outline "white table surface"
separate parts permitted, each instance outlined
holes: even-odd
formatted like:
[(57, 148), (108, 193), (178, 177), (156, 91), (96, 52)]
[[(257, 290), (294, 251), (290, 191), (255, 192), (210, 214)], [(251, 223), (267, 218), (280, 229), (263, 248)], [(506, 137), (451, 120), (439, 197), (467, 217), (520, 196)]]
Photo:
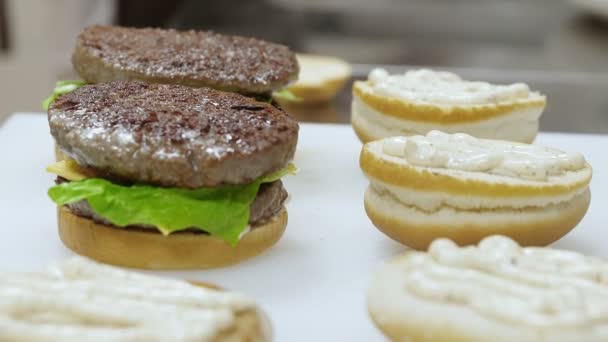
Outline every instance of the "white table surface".
[[(214, 282), (221, 286), (246, 293), (256, 298), (272, 320), (276, 341), (383, 341), (382, 337), (368, 318), (365, 303), (365, 292), (371, 275), (381, 262), (406, 249), (375, 230), (367, 218), (363, 208), (363, 193), (367, 183), (358, 166), (358, 156), (361, 146), (349, 126), (333, 125), (302, 124), (295, 164), (301, 169), (297, 175), (285, 178), (285, 187), (292, 196), (288, 205), (289, 221), (286, 233), (277, 245), (259, 257), (228, 268), (187, 272), (155, 272), (167, 276)], [(38, 271), (52, 261), (73, 255), (61, 243), (56, 232), (55, 207), (45, 193), (53, 183), (54, 176), (44, 172), (45, 166), (53, 162), (53, 141), (49, 134), (45, 115), (20, 113), (12, 116), (0, 129), (0, 212), (3, 222), (0, 229), (0, 271)], [(608, 256), (608, 237), (606, 233), (608, 218), (608, 135), (540, 134), (538, 143), (583, 153), (594, 168), (594, 177), (591, 184), (592, 200), (588, 213), (576, 229), (554, 245), (595, 255)]]

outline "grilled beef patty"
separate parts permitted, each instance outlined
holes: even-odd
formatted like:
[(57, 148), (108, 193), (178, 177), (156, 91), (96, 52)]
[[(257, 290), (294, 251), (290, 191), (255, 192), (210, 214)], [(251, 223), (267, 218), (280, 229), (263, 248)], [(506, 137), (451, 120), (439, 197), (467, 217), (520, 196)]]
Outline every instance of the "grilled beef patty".
[(121, 179), (129, 182), (146, 183), (160, 186), (188, 188), (211, 187), (228, 184), (244, 184), (285, 167), (293, 158), (297, 142), (299, 128), (297, 122), (281, 110), (267, 103), (259, 102), (239, 94), (223, 92), (207, 88), (194, 88), (176, 85), (151, 84), (139, 81), (116, 81), (111, 83), (88, 85), (60, 97), (49, 107), (48, 116), (51, 133), (62, 151), (81, 165), (99, 170), (111, 179)]
[(251, 38), (223, 35), (211, 32), (169, 30), (148, 28), (142, 29), (111, 26), (93, 26), (84, 30), (78, 38), (72, 58), (73, 67), (87, 82), (94, 83), (133, 79), (161, 83), (186, 85), (196, 87), (211, 87), (217, 89), (245, 94), (266, 94), (284, 87), (297, 79), (299, 69), (295, 54), (285, 46)]
[[(252, 229), (269, 221), (277, 215), (283, 208), (284, 203), (288, 196), (280, 180), (270, 183), (265, 183), (261, 185), (257, 195), (250, 207), (250, 214), (249, 223)], [(96, 222), (104, 224), (111, 225), (111, 223), (102, 217), (95, 213), (86, 200), (82, 200), (66, 205), (74, 215), (76, 215), (92, 219)], [(59, 184), (67, 181), (59, 177), (55, 182)], [(148, 228), (139, 226), (134, 226), (133, 228)]]

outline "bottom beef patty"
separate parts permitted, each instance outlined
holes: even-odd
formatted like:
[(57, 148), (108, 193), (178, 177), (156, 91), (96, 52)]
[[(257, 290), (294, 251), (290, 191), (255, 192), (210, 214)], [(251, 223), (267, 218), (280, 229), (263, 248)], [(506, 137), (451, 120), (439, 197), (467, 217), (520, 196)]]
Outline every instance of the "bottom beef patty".
[[(250, 216), (249, 223), (252, 229), (267, 222), (282, 210), (285, 201), (288, 195), (280, 180), (274, 182), (261, 184), (260, 188), (256, 197), (250, 207)], [(95, 213), (86, 200), (82, 200), (66, 205), (74, 215), (76, 215), (92, 219), (96, 222), (104, 224), (111, 225), (111, 223), (102, 217)], [(56, 183), (62, 183), (68, 181), (62, 178), (57, 178)], [(152, 228), (150, 227), (134, 226), (131, 228)], [(200, 233), (200, 230), (195, 231)]]

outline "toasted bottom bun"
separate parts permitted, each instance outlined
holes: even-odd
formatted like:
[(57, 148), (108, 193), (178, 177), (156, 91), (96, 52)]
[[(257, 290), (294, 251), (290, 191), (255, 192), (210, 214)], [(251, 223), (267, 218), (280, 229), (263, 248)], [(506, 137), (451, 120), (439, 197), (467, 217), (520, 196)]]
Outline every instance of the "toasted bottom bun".
[(378, 193), (374, 188), (368, 187), (365, 196), (365, 209), (372, 222), (379, 230), (393, 239), (406, 245), (419, 250), (425, 250), (435, 238), (446, 237), (461, 245), (475, 244), (485, 237), (492, 235), (504, 235), (510, 237), (523, 246), (542, 246), (547, 245), (559, 239), (575, 227), (585, 214), (590, 202), (590, 193), (589, 189), (565, 202), (542, 207), (506, 208), (486, 210), (462, 210), (446, 207), (431, 213), (425, 212), (413, 206), (407, 206), (396, 200), (391, 195)]
[(448, 123), (439, 123), (423, 121), (413, 121), (394, 117), (377, 111), (368, 106), (355, 96), (352, 103), (351, 120), (352, 127), (359, 138), (363, 143), (394, 136), (400, 136), (423, 135), (432, 130), (438, 130), (448, 133), (466, 133), (479, 138), (506, 140), (527, 143), (532, 143), (535, 139), (539, 128), (538, 118), (542, 109), (533, 108), (522, 111), (515, 111), (497, 118), (490, 118), (481, 121)]
[(287, 224), (287, 213), (285, 208), (270, 221), (253, 229), (244, 235), (237, 246), (233, 248), (224, 241), (209, 235), (184, 232), (165, 236), (153, 230), (148, 231), (136, 229), (119, 228), (97, 223), (92, 220), (78, 216), (72, 213), (66, 207), (59, 207), (58, 212), (58, 225), (60, 238), (67, 247), (79, 254), (101, 262), (121, 266), (148, 269), (190, 269), (211, 268), (231, 265), (252, 257), (271, 247), (280, 239), (284, 232)]

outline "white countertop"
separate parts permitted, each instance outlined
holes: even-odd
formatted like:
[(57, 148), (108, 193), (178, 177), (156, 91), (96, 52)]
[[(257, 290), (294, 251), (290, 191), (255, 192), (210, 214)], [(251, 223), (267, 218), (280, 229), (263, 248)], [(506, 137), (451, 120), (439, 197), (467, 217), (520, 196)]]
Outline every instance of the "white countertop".
[[(186, 272), (155, 272), (169, 276), (213, 282), (221, 286), (246, 293), (256, 298), (272, 320), (276, 341), (383, 341), (382, 337), (366, 315), (365, 292), (372, 272), (383, 261), (405, 249), (376, 230), (368, 220), (363, 208), (363, 193), (367, 183), (358, 166), (358, 157), (361, 145), (349, 126), (336, 125), (302, 124), (295, 164), (300, 168), (299, 174), (284, 179), (285, 187), (292, 197), (288, 205), (289, 221), (286, 233), (276, 246), (260, 256), (229, 268)], [(54, 176), (44, 172), (45, 166), (53, 162), (53, 141), (49, 134), (45, 115), (20, 113), (12, 116), (0, 129), (0, 214), (3, 219), (0, 242), (0, 271), (28, 271), (39, 270), (52, 261), (72, 255), (61, 243), (56, 232), (55, 207), (45, 193), (53, 183)], [(608, 257), (608, 235), (605, 230), (608, 217), (608, 135), (541, 134), (536, 142), (566, 150), (582, 152), (594, 169), (594, 177), (591, 184), (592, 200), (588, 213), (575, 230), (555, 244), (555, 246)]]

